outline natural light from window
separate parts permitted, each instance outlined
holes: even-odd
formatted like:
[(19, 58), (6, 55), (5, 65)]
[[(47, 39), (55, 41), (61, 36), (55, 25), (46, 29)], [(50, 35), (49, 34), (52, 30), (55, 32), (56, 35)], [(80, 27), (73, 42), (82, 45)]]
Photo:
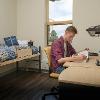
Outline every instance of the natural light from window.
[(72, 10), (73, 0), (58, 0), (56, 1), (52, 2), (54, 1), (49, 1), (49, 21), (59, 21), (72, 20)]
[(73, 7), (73, 0), (48, 0), (49, 2), (48, 1), (49, 5), (49, 11), (48, 9), (49, 13), (48, 12), (49, 16), (48, 14), (49, 21), (48, 19), (48, 24), (47, 31), (48, 29), (48, 33), (47, 37), (48, 35), (48, 41), (47, 39), (48, 45), (51, 45), (54, 40), (58, 38), (64, 34), (65, 30), (68, 26), (72, 25), (72, 17), (73, 13), (72, 15)]

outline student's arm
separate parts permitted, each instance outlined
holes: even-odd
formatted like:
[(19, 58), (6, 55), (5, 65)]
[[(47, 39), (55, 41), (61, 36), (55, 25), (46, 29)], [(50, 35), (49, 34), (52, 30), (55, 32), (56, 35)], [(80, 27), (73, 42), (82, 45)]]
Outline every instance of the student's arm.
[(75, 56), (62, 58), (57, 61), (59, 62), (57, 63), (62, 64), (66, 62), (69, 62), (74, 61), (72, 62), (77, 61), (81, 61), (87, 58), (83, 55), (78, 55), (80, 56)]
[(62, 58), (63, 58), (63, 54), (62, 49), (60, 46), (60, 43), (59, 45), (56, 41), (56, 43), (53, 43), (51, 47), (51, 56), (54, 56), (55, 60), (57, 61)]

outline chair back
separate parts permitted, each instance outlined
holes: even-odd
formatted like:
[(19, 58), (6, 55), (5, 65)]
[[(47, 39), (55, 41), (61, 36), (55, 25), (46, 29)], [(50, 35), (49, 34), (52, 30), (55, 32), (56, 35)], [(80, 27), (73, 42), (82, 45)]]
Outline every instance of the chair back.
[(48, 59), (49, 71), (49, 76), (53, 78), (58, 78), (59, 76), (59, 74), (52, 72), (51, 65), (51, 46), (47, 46), (49, 47), (45, 47), (44, 50), (46, 54)]
[(47, 46), (49, 47), (45, 47), (44, 50), (46, 54), (48, 59), (48, 64), (50, 68), (51, 66), (51, 46)]

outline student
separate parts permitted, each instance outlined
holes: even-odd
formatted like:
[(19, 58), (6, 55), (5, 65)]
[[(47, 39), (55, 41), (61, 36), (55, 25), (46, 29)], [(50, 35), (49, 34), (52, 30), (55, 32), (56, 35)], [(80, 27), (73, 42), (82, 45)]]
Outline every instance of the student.
[(86, 59), (85, 58), (85, 56), (83, 55), (76, 55), (75, 57), (76, 52), (74, 48), (72, 47), (71, 43), (73, 39), (77, 33), (77, 29), (73, 26), (69, 26), (65, 31), (64, 35), (59, 38), (52, 43), (51, 50), (51, 63), (52, 67), (51, 65), (53, 72), (60, 73), (61, 73), (62, 70), (64, 70), (63, 64), (68, 61), (68, 62), (73, 61), (78, 61)]

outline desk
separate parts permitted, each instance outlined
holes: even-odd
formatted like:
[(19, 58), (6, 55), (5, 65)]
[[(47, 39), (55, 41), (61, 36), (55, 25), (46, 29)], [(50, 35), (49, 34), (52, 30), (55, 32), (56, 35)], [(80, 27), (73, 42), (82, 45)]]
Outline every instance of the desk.
[(60, 100), (74, 99), (78, 100), (85, 99), (83, 100), (87, 99), (87, 96), (90, 100), (90, 98), (96, 100), (97, 97), (100, 98), (100, 68), (96, 68), (92, 67), (91, 68), (79, 67), (68, 67), (70, 68), (66, 68), (59, 76), (59, 80), (58, 78), (59, 84), (59, 96)]
[(71, 67), (67, 68), (60, 74), (58, 80), (60, 81), (58, 82), (69, 83), (76, 84), (90, 86), (100, 87), (100, 68), (98, 67), (94, 68), (94, 67), (89, 68), (79, 67)]
[(88, 62), (82, 61), (84, 62), (67, 62), (62, 66), (67, 67), (97, 67), (95, 63), (96, 63), (96, 59), (100, 60), (100, 56), (91, 56), (90, 58), (89, 56), (89, 61)]
[[(82, 62), (83, 63), (75, 62), (67, 62), (63, 65), (67, 67), (69, 68), (67, 68), (63, 71), (61, 73), (59, 76), (58, 80), (59, 82), (60, 99), (63, 100), (67, 100), (69, 95), (69, 97), (77, 97), (75, 98), (80, 99), (85, 98), (85, 100), (88, 95), (89, 98), (92, 97), (90, 98), (94, 97), (98, 97), (96, 96), (100, 97), (100, 93), (99, 95), (100, 91), (100, 66), (96, 66), (95, 64), (95, 60), (98, 59), (100, 59), (100, 57), (91, 57), (88, 63)], [(80, 97), (82, 98), (79, 98)]]

